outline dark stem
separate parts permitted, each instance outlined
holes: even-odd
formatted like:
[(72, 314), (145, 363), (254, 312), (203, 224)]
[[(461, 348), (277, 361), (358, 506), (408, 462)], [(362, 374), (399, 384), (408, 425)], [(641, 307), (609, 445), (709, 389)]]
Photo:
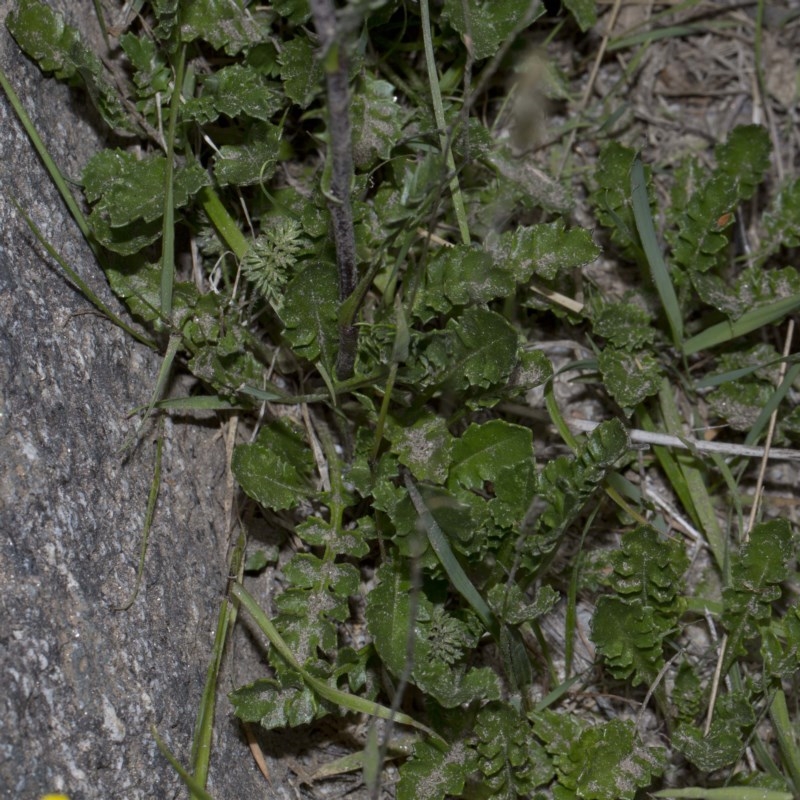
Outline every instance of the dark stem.
[[(357, 270), (355, 237), (350, 193), (354, 175), (351, 128), (349, 113), (348, 66), (341, 30), (337, 29), (336, 11), (332, 0), (310, 0), (310, 6), (315, 27), (320, 40), (322, 58), (325, 71), (328, 106), (329, 152), (331, 181), (328, 200), (333, 226), (337, 263), (340, 302), (344, 302), (357, 286)], [(338, 353), (336, 369), (338, 379), (346, 379), (352, 375), (355, 361), (358, 331), (355, 325), (340, 323)]]

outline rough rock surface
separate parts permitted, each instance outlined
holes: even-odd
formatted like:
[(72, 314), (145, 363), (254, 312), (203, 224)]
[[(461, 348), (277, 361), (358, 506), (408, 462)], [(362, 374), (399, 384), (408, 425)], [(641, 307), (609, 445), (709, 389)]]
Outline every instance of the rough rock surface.
[[(16, 200), (81, 276), (114, 308), (119, 308), (4, 96), (0, 91), (0, 587), (0, 798), (37, 798), (47, 791), (66, 791), (72, 800), (187, 797), (176, 774), (158, 751), (150, 731), (152, 725), (186, 764), (226, 574), (227, 529), (224, 516), (225, 450), (216, 425), (174, 421), (166, 426), (163, 482), (140, 595), (128, 612), (115, 612), (134, 586), (141, 535), (155, 454), (152, 430), (127, 459), (119, 451), (136, 424), (125, 414), (146, 401), (156, 379), (160, 358), (97, 314), (35, 240), (11, 201)], [(47, 79), (19, 51), (3, 25), (11, 3), (0, 2), (0, 63), (65, 175), (74, 179), (100, 139), (79, 97)], [(217, 799), (264, 796), (264, 785), (222, 700), (209, 788)], [(53, 3), (92, 36), (91, 4)]]

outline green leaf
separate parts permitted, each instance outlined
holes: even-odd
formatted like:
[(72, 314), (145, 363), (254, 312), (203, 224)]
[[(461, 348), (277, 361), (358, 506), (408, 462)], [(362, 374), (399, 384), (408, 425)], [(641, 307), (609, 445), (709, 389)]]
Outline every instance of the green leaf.
[(622, 408), (634, 408), (646, 398), (657, 393), (661, 384), (661, 366), (657, 359), (649, 352), (631, 353), (607, 347), (598, 355), (598, 365), (603, 376), (606, 389)]
[(285, 336), (293, 346), (297, 355), (313, 362), (320, 358), (329, 372), (334, 362), (338, 339), (338, 285), (336, 269), (332, 264), (317, 262), (307, 266), (287, 285), (281, 317), (286, 327)]
[(492, 633), (495, 638), (499, 638), (499, 626), (486, 601), (471, 581), (453, 552), (449, 542), (428, 504), (409, 476), (405, 474), (404, 481), (414, 508), (420, 519), (420, 524), (426, 535), (431, 546), (454, 587), (476, 613), (485, 627)]
[(413, 756), (400, 768), (400, 780), (397, 786), (397, 800), (443, 800), (447, 796), (461, 797), (466, 778), (475, 770), (477, 763), (477, 755), (462, 742), (458, 742), (444, 751), (425, 742), (418, 742), (414, 744)]
[(445, 0), (442, 15), (449, 20), (454, 29), (468, 39), (474, 58), (481, 59), (491, 57), (524, 17), (530, 6), (529, 0), (469, 0), (465, 3), (460, 0)]
[(624, 533), (619, 548), (610, 554), (610, 563), (615, 571), (608, 581), (613, 588), (626, 601), (637, 599), (646, 605), (653, 605), (659, 614), (667, 619), (667, 623), (676, 622), (683, 610), (681, 599), (684, 590), (683, 575), (688, 567), (688, 558), (680, 541), (663, 537), (654, 527), (639, 525), (635, 530)]
[(364, 75), (361, 80), (359, 90), (355, 92), (352, 99), (350, 113), (353, 132), (352, 149), (356, 169), (367, 170), (378, 163), (389, 159), (395, 146), (401, 139), (405, 120), (409, 115), (398, 102), (395, 93), (395, 87), (387, 81), (375, 79), (368, 75)]
[(330, 590), (335, 595), (343, 597), (354, 595), (358, 592), (360, 581), (358, 570), (352, 564), (324, 561), (311, 553), (297, 553), (283, 568), (283, 574), (296, 586), (300, 588), (310, 588), (322, 587)]
[(566, 230), (564, 221), (559, 219), (551, 223), (543, 223), (530, 227), (520, 227), (502, 236), (498, 246), (497, 258), (512, 272), (519, 283), (526, 282), (534, 274), (547, 280), (555, 280), (561, 272), (586, 265), (594, 261), (602, 250), (592, 241), (591, 232), (578, 228)]
[(745, 732), (756, 722), (751, 703), (743, 694), (722, 695), (716, 704), (710, 730), (706, 736), (700, 728), (687, 723), (680, 724), (672, 736), (672, 746), (698, 768), (707, 772), (713, 772), (736, 763), (739, 759), (745, 747)]
[(163, 40), (171, 39), (178, 21), (179, 0), (151, 0), (150, 4), (156, 16), (157, 23), (154, 29), (154, 34)]
[(636, 228), (650, 275), (655, 286), (670, 327), (673, 344), (678, 348), (683, 340), (683, 314), (674, 288), (674, 276), (668, 267), (662, 253), (661, 245), (656, 235), (653, 211), (651, 205), (646, 175), (641, 159), (637, 155), (633, 161), (630, 177), (631, 189), (631, 202)]
[(168, 91), (173, 76), (164, 53), (158, 49), (155, 41), (147, 36), (138, 36), (127, 31), (119, 39), (120, 45), (134, 68), (133, 81), (137, 88), (138, 95), (143, 98), (148, 98), (157, 93), (164, 93)]
[(583, 800), (633, 800), (638, 790), (650, 784), (654, 778), (662, 773), (667, 762), (663, 748), (645, 746), (636, 731), (634, 721), (614, 719), (606, 723), (586, 729), (575, 743), (570, 747), (568, 761), (562, 760), (558, 765), (561, 781)]
[(278, 314), (283, 308), (286, 285), (290, 277), (296, 270), (300, 257), (308, 252), (308, 243), (303, 235), (301, 224), (296, 220), (283, 217), (270, 219), (269, 225), (263, 225), (261, 234), (250, 241), (247, 251), (241, 261), (241, 272), (253, 283), (259, 294), (267, 300)]
[(655, 330), (652, 326), (653, 321), (651, 315), (638, 305), (628, 302), (605, 303), (593, 319), (593, 329), (596, 334), (607, 339), (609, 343), (619, 350), (632, 351), (640, 349), (645, 345), (651, 345), (655, 337)]
[(730, 134), (726, 142), (719, 145), (714, 149), (719, 171), (729, 176), (736, 184), (738, 197), (742, 200), (750, 199), (763, 179), (769, 164), (771, 145), (769, 134), (764, 126), (756, 125), (736, 126)]
[(597, 17), (596, 8), (596, 0), (564, 0), (564, 4), (575, 19), (579, 26), (582, 32), (587, 32), (596, 22)]
[(534, 535), (526, 537), (523, 548), (525, 569), (536, 571), (556, 549), (564, 533), (599, 486), (614, 463), (623, 456), (630, 446), (626, 432), (620, 421), (615, 419), (600, 424), (587, 438), (573, 460), (562, 456), (547, 462), (539, 474), (537, 489), (538, 499), (544, 506), (537, 521)]
[(497, 583), (490, 590), (487, 597), (490, 606), (499, 618), (511, 625), (517, 625), (538, 619), (553, 610), (560, 600), (560, 594), (546, 584), (539, 589), (532, 603), (516, 582), (508, 582), (504, 585)]
[(494, 482), (500, 479), (502, 470), (506, 468), (525, 469), (533, 460), (532, 430), (497, 419), (481, 425), (472, 423), (461, 437), (455, 441), (453, 448), (453, 465), (451, 471), (451, 478), (468, 489), (482, 489), (485, 482)]
[(244, 116), (266, 122), (282, 108), (284, 100), (282, 93), (277, 85), (265, 81), (261, 73), (254, 68), (236, 64), (217, 69), (202, 82), (202, 95), (187, 100), (181, 110), (182, 119), (195, 121), (202, 124), (215, 120), (222, 113), (231, 119)]
[(627, 602), (618, 597), (604, 596), (599, 599), (592, 621), (591, 637), (599, 652), (604, 657), (613, 676), (620, 679), (631, 678), (632, 685), (651, 682), (663, 665), (662, 647), (663, 625), (652, 606), (646, 606), (639, 600)]
[(106, 123), (113, 129), (129, 132), (133, 127), (117, 93), (106, 76), (102, 63), (95, 53), (84, 45), (78, 30), (66, 24), (62, 16), (38, 0), (19, 0), (6, 17), (6, 26), (23, 51), (38, 63), (43, 71), (54, 72), (55, 76), (74, 85), (83, 85)]
[(688, 356), (730, 341), (760, 328), (775, 324), (786, 316), (800, 308), (800, 293), (776, 301), (770, 305), (763, 305), (747, 311), (739, 318), (733, 322), (727, 320), (712, 326), (685, 341), (683, 347), (683, 353)]
[(253, 351), (258, 346), (252, 334), (243, 327), (232, 327), (217, 340), (205, 343), (189, 361), (189, 367), (195, 376), (205, 381), (225, 396), (234, 396), (242, 386), (253, 386), (263, 381), (264, 366), (253, 356)]
[(231, 588), (231, 593), (246, 609), (261, 630), (268, 638), (272, 647), (279, 655), (288, 671), (284, 669), (285, 680), (296, 681), (300, 677), (304, 684), (327, 702), (336, 704), (348, 710), (372, 715), (385, 720), (392, 719), (398, 723), (412, 726), (432, 737), (440, 746), (447, 743), (433, 731), (402, 712), (395, 712), (368, 699), (347, 693), (321, 680), (301, 665), (281, 637), (277, 630), (252, 597), (240, 583), (234, 583)]
[[(634, 150), (612, 140), (601, 151), (594, 177), (596, 184), (590, 195), (599, 222), (611, 231), (611, 239), (621, 247), (624, 255), (635, 261), (640, 253), (634, 216), (630, 198), (630, 173), (637, 155)], [(649, 170), (645, 167), (645, 185), (649, 186)]]
[(781, 187), (763, 214), (764, 235), (758, 254), (759, 263), (763, 263), (768, 257), (782, 248), (797, 248), (800, 244), (800, 177)]
[(547, 752), (556, 756), (556, 764), (566, 756), (572, 744), (577, 741), (587, 725), (575, 715), (545, 709), (545, 710), (528, 712), (527, 716), (531, 720), (536, 737), (544, 743)]
[(330, 706), (320, 703), (311, 689), (305, 686), (299, 676), (293, 684), (283, 678), (279, 681), (267, 678), (263, 678), (235, 690), (228, 695), (237, 717), (246, 722), (254, 722), (260, 724), (265, 730), (271, 730), (309, 723), (330, 713)]
[(300, 499), (312, 493), (305, 477), (305, 472), (311, 468), (312, 462), (309, 451), (282, 425), (274, 423), (261, 428), (256, 443), (237, 446), (234, 451), (231, 466), (234, 475), (244, 491), (264, 507), (276, 510), (289, 508), (298, 503)]
[(223, 145), (214, 159), (214, 175), (220, 185), (231, 184), (241, 186), (267, 182), (273, 175), (278, 158), (279, 142), (279, 130), (268, 123), (260, 123), (249, 128), (246, 143), (239, 145)]
[(243, 569), (245, 573), (256, 574), (264, 570), (268, 564), (276, 562), (278, 555), (277, 548), (274, 548), (274, 551), (268, 556), (265, 550), (260, 549), (250, 554), (246, 560)]
[(773, 619), (767, 629), (763, 631), (761, 651), (764, 661), (765, 669), (769, 675), (779, 678), (787, 678), (794, 674), (800, 666), (800, 603), (794, 602), (780, 619)]
[(217, 50), (223, 50), (229, 56), (235, 55), (251, 44), (260, 42), (267, 34), (269, 29), (266, 24), (262, 27), (258, 20), (258, 12), (253, 8), (247, 9), (241, 0), (194, 0), (181, 6), (180, 23), (180, 36), (182, 42), (191, 42), (197, 39), (204, 40)]
[(124, 301), (131, 314), (145, 323), (151, 323), (160, 318), (160, 293), (161, 271), (159, 265), (142, 262), (134, 264), (122, 262), (117, 264), (113, 262), (105, 267), (105, 273), (111, 288), (118, 297)]
[(486, 388), (505, 382), (509, 377), (516, 364), (517, 346), (517, 334), (511, 325), (500, 315), (495, 312), (480, 308), (470, 307), (457, 319), (449, 322), (445, 333), (435, 338), (425, 353), (425, 357), (433, 368), (432, 372), (437, 384), (449, 387), (465, 389), (469, 386)]
[[(421, 495), (435, 523), (451, 544), (465, 554), (471, 553), (474, 547), (481, 544), (473, 541), (481, 526), (481, 516), (486, 518), (485, 502), (480, 498), (473, 496), (458, 495), (442, 487), (425, 484), (420, 487)], [(396, 532), (396, 543), (405, 556), (417, 551), (421, 544), (418, 538), (420, 534), (419, 514), (407, 494), (401, 490), (399, 500), (395, 505), (392, 516)], [(380, 486), (376, 486), (375, 497), (379, 508), (383, 505), (382, 501), (387, 490)]]
[(772, 613), (772, 604), (781, 597), (781, 584), (788, 579), (790, 559), (794, 556), (791, 530), (787, 521), (781, 519), (762, 523), (753, 528), (748, 541), (732, 561), (730, 585), (723, 590), (724, 611), (723, 620), (729, 635), (729, 640), (725, 663), (724, 673), (735, 658), (746, 652), (744, 643), (755, 636), (760, 628), (768, 623)]
[(555, 773), (552, 763), (544, 749), (532, 739), (530, 725), (516, 710), (505, 704), (494, 703), (482, 709), (477, 717), (475, 725), (475, 748), (480, 757), (478, 767), (483, 777), (483, 782), (492, 792), (491, 797), (514, 800), (518, 797), (530, 797), (536, 787), (549, 783)]
[[(111, 228), (121, 228), (139, 220), (150, 222), (160, 220), (163, 214), (166, 159), (163, 155), (153, 154), (140, 160), (133, 154), (117, 149), (106, 149), (99, 152), (88, 162), (83, 173), (83, 185), (87, 200), (95, 205), (90, 220), (100, 216), (106, 220)], [(174, 172), (174, 193), (175, 209), (184, 206), (189, 198), (210, 182), (206, 173), (199, 165), (193, 164)]]
[(721, 251), (728, 245), (728, 235), (724, 233), (733, 223), (733, 212), (740, 201), (751, 198), (769, 165), (770, 140), (767, 131), (756, 124), (734, 128), (726, 142), (716, 147), (717, 167), (709, 178), (704, 181), (691, 196), (681, 219), (677, 235), (673, 240), (674, 257), (676, 262), (691, 271), (708, 271), (719, 264)]
[(506, 389), (509, 399), (515, 395), (541, 386), (551, 379), (553, 375), (553, 366), (547, 356), (540, 350), (521, 350), (518, 354), (518, 362), (510, 377)]
[(337, 530), (336, 526), (318, 517), (309, 517), (294, 530), (302, 540), (315, 547), (329, 548), (331, 552), (337, 555), (346, 555), (358, 558), (365, 556), (369, 551), (370, 547), (364, 536), (364, 531), (360, 529)]
[[(390, 672), (396, 676), (402, 674), (406, 663), (411, 620), (411, 602), (410, 593), (412, 585), (407, 567), (391, 562), (385, 562), (378, 568), (376, 576), (377, 584), (366, 597), (365, 619), (375, 648), (383, 663)], [(418, 600), (418, 606), (423, 606), (426, 600), (421, 595)]]
[[(309, 588), (289, 587), (275, 598), (275, 607), (278, 613), (273, 623), (299, 662), (309, 668), (315, 668), (316, 673), (327, 676), (330, 670), (329, 661), (334, 660), (337, 647), (339, 625), (349, 617), (349, 605), (346, 598), (334, 595), (324, 584), (323, 580)], [(294, 668), (285, 666), (280, 658), (270, 652), (270, 662), (281, 675), (291, 673)], [(320, 661), (320, 653), (326, 657), (326, 661)]]
[(413, 638), (412, 682), (446, 708), (453, 708), (478, 700), (498, 699), (500, 695), (499, 679), (495, 671), (488, 668), (468, 669), (459, 662), (474, 648), (476, 641), (458, 620), (445, 614), (442, 608), (434, 606), (421, 591), (416, 598), (416, 621), (411, 620), (412, 601), (411, 596), (412, 586), (407, 568), (384, 562), (378, 570), (379, 583), (367, 596), (365, 616), (376, 649), (386, 667), (396, 677), (403, 674), (408, 657), (409, 636)]
[(689, 270), (707, 271), (721, 264), (723, 252), (729, 243), (728, 234), (721, 232), (727, 229), (733, 221), (732, 210), (738, 201), (736, 187), (727, 175), (715, 174), (691, 200), (679, 228), (673, 251), (675, 262)]
[(425, 292), (418, 302), (439, 313), (447, 313), (455, 306), (463, 306), (487, 303), (494, 299), (512, 294), (516, 288), (516, 278), (505, 265), (499, 266), (489, 253), (466, 245), (458, 245), (441, 251), (429, 262), (426, 271)]
[(489, 503), (489, 510), (496, 524), (501, 527), (510, 528), (519, 526), (522, 522), (533, 501), (537, 486), (535, 464), (533, 458), (499, 469), (497, 477), (493, 481), (494, 498)]
[(308, 0), (274, 0), (271, 5), (275, 12), (297, 26), (306, 22), (310, 16), (310, 9)]
[[(434, 648), (421, 647), (412, 675), (412, 681), (422, 692), (431, 697), (444, 709), (455, 709), (469, 705), (499, 699), (501, 695), (501, 689), (499, 676), (494, 668), (488, 667), (472, 668), (468, 669), (464, 666), (452, 667), (445, 660), (433, 658)], [(434, 651), (441, 651), (440, 642)]]
[(284, 91), (291, 100), (302, 108), (306, 108), (316, 97), (322, 89), (322, 66), (315, 57), (312, 45), (305, 37), (298, 36), (283, 43), (279, 58), (281, 69), (281, 77), (284, 83)]
[(753, 381), (730, 381), (717, 388), (706, 397), (713, 416), (723, 420), (735, 430), (747, 432), (751, 429), (769, 398), (774, 389), (767, 382)]
[(392, 452), (396, 453), (400, 462), (409, 468), (417, 479), (441, 484), (445, 482), (449, 470), (453, 438), (448, 429), (446, 423), (441, 417), (426, 414), (409, 427), (403, 427), (395, 423), (388, 425), (386, 433), (392, 445)]

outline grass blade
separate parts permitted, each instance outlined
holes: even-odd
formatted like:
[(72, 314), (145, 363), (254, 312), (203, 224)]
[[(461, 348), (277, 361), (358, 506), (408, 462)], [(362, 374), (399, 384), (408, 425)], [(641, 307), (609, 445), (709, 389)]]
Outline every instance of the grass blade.
[(788, 769), (795, 793), (800, 789), (800, 749), (798, 745), (798, 738), (795, 728), (790, 717), (785, 694), (782, 690), (777, 690), (774, 696), (769, 711), (776, 735), (779, 749), (784, 763)]
[[(693, 518), (699, 522), (699, 526), (704, 533), (719, 568), (723, 570), (727, 560), (727, 548), (726, 541), (718, 522), (714, 507), (701, 470), (694, 466), (692, 458), (682, 455), (675, 459), (685, 485), (679, 493), (677, 484), (675, 488), (684, 503), (689, 503), (686, 508)], [(670, 385), (665, 378), (659, 391), (660, 406), (667, 432), (680, 437), (682, 433), (682, 424)]]
[(428, 0), (420, 0), (420, 8), (424, 47), (428, 78), (436, 123), (439, 132), (442, 151), (445, 156), (447, 168), (453, 176), (450, 181), (450, 188), (455, 212), (462, 241), (465, 245), (470, 243), (470, 235), (465, 206), (456, 171), (455, 161), (450, 146), (437, 72), (432, 37), (429, 4)]
[(678, 800), (792, 800), (793, 796), (789, 793), (757, 787), (732, 786), (728, 787), (708, 788), (696, 787), (664, 790), (653, 793), (652, 797), (665, 798), (674, 798)]
[(96, 308), (112, 322), (141, 343), (153, 349), (157, 349), (155, 344), (147, 337), (129, 325), (110, 309), (78, 274), (61, 256), (47, 240), (34, 222), (13, 198), (9, 198), (25, 221), (34, 235), (50, 256), (57, 262), (68, 278), (89, 301)]
[(428, 539), (439, 560), (455, 588), (470, 605), (478, 616), (485, 627), (497, 639), (499, 639), (500, 630), (498, 622), (489, 606), (474, 586), (456, 558), (442, 531), (410, 477), (406, 473), (404, 481), (413, 505), (423, 524)]
[(746, 312), (738, 319), (732, 322), (727, 320), (712, 326), (684, 342), (683, 353), (688, 356), (703, 350), (710, 349), (763, 327), (773, 325), (783, 319), (786, 315), (796, 312), (800, 307), (800, 294), (795, 294), (777, 301), (770, 305), (756, 308)]
[(161, 753), (175, 770), (192, 794), (193, 800), (215, 800), (180, 763), (160, 737), (154, 727), (152, 734)]
[(659, 295), (671, 330), (673, 343), (680, 348), (683, 338), (683, 325), (682, 314), (667, 265), (663, 257), (656, 235), (648, 197), (643, 165), (638, 155), (634, 160), (631, 170), (631, 191), (632, 207), (639, 237), (647, 259), (652, 277)]
[[(192, 751), (192, 766), (195, 779), (204, 789), (207, 781), (214, 721), (217, 684), (228, 632), (235, 625), (236, 609), (227, 596), (223, 601), (219, 612), (212, 656), (207, 672), (201, 703), (196, 725)], [(241, 579), (245, 544), (245, 536), (241, 533), (232, 554), (229, 574)]]
[(5, 92), (19, 120), (42, 161), (46, 169), (82, 234), (92, 248), (96, 255), (98, 254), (97, 246), (91, 236), (88, 222), (73, 196), (65, 179), (44, 145), (33, 123), (17, 95), (11, 86), (2, 70), (0, 68), (0, 84)]
[(800, 364), (794, 364), (791, 368), (787, 370), (785, 377), (764, 406), (756, 420), (745, 438), (745, 444), (750, 445), (755, 443), (769, 423), (769, 418), (775, 410), (786, 397), (791, 389), (795, 381), (800, 375)]
[(447, 744), (436, 732), (402, 712), (394, 712), (389, 708), (330, 686), (307, 672), (297, 660), (275, 627), (258, 605), (254, 599), (240, 583), (235, 583), (230, 590), (233, 595), (248, 612), (276, 650), (286, 662), (290, 666), (298, 673), (306, 684), (323, 698), (352, 711), (411, 726), (422, 731), (440, 744)]
[(139, 592), (144, 569), (148, 542), (161, 483), (161, 471), (164, 435), (162, 423), (159, 430), (153, 477), (151, 482), (142, 534), (142, 543), (140, 549), (140, 556), (134, 588), (128, 600), (122, 605), (113, 610), (120, 611), (126, 611), (134, 604)]
[(186, 57), (186, 43), (179, 47), (172, 95), (170, 102), (170, 113), (168, 126), (165, 177), (163, 224), (162, 231), (161, 284), (161, 316), (169, 322), (172, 315), (172, 306), (175, 266), (174, 262), (175, 232), (174, 207), (174, 166), (176, 129), (184, 78)]

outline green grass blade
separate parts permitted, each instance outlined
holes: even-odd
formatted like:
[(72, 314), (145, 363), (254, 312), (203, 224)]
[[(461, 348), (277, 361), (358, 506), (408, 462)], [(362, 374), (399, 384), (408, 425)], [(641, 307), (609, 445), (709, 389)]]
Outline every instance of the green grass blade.
[(110, 309), (78, 274), (61, 256), (47, 240), (34, 222), (13, 198), (9, 198), (25, 221), (31, 231), (50, 256), (56, 261), (69, 279), (87, 299), (104, 315), (112, 322), (139, 342), (153, 349), (158, 349), (153, 341), (129, 325)]
[(547, 382), (545, 389), (545, 399), (546, 407), (552, 422), (565, 443), (575, 453), (579, 450), (579, 443), (572, 433), (562, 415), (555, 397), (553, 380), (552, 379)]
[(708, 29), (702, 26), (690, 25), (677, 25), (649, 31), (645, 31), (618, 39), (610, 42), (607, 48), (608, 53), (644, 44), (651, 44), (657, 41), (669, 38), (682, 38), (704, 32)]
[(142, 540), (138, 565), (134, 588), (128, 600), (114, 611), (127, 611), (134, 603), (138, 595), (144, 570), (148, 543), (161, 482), (161, 473), (164, 433), (161, 425), (157, 441), (154, 471), (149, 494), (142, 534)]
[(695, 385), (695, 389), (711, 388), (746, 377), (760, 370), (784, 363), (789, 364), (793, 364), (800, 363), (800, 354), (795, 354), (787, 358), (781, 357), (768, 361), (755, 364), (737, 369), (714, 375), (707, 376), (697, 381)]
[(634, 160), (631, 170), (631, 191), (632, 207), (639, 237), (649, 265), (652, 278), (655, 284), (670, 327), (673, 341), (676, 347), (680, 347), (683, 339), (683, 323), (681, 311), (668, 268), (658, 243), (650, 207), (642, 160), (637, 156)]
[(793, 785), (795, 796), (800, 789), (800, 748), (798, 744), (798, 735), (790, 717), (785, 695), (783, 690), (776, 691), (771, 704), (769, 713), (772, 721), (783, 762), (787, 768)]
[(780, 404), (787, 396), (795, 381), (800, 375), (800, 364), (794, 364), (787, 371), (781, 383), (772, 394), (762, 410), (745, 438), (745, 444), (750, 445), (755, 444), (769, 423), (770, 417)]
[(2, 70), (0, 68), (0, 84), (5, 92), (19, 120), (26, 132), (63, 200), (84, 237), (97, 256), (97, 246), (91, 236), (88, 223), (70, 190), (64, 177), (47, 150), (19, 98), (11, 86)]
[(455, 212), (462, 241), (465, 245), (470, 243), (470, 235), (465, 206), (456, 171), (455, 161), (450, 147), (446, 130), (446, 123), (438, 78), (435, 56), (433, 46), (429, 6), (428, 0), (420, 0), (420, 9), (424, 48), (427, 71), (436, 124), (440, 134), (440, 141), (448, 169), (453, 175), (450, 181), (450, 188)]
[(288, 646), (272, 623), (260, 608), (254, 599), (239, 582), (232, 585), (231, 593), (247, 611), (278, 653), (301, 677), (306, 684), (323, 698), (352, 711), (411, 726), (422, 731), (440, 744), (447, 744), (437, 733), (402, 712), (394, 712), (389, 708), (330, 686), (306, 671), (295, 658)]
[(124, 450), (136, 440), (142, 427), (153, 411), (157, 402), (162, 398), (167, 388), (172, 372), (174, 361), (182, 341), (181, 335), (173, 334), (169, 337), (167, 349), (162, 362), (156, 384), (147, 407), (139, 424), (120, 449)]
[(730, 786), (732, 787), (711, 788), (693, 787), (689, 788), (661, 790), (652, 794), (653, 797), (664, 798), (674, 798), (678, 800), (793, 800), (793, 795), (790, 793), (756, 787)]
[(174, 262), (175, 252), (174, 182), (175, 139), (184, 78), (186, 58), (186, 44), (182, 44), (178, 51), (173, 90), (170, 102), (170, 111), (167, 136), (167, 141), (162, 238), (161, 275), (161, 316), (167, 321), (171, 321), (175, 266)]
[(216, 395), (197, 395), (185, 397), (171, 398), (160, 400), (153, 407), (160, 409), (172, 411), (225, 411), (236, 410), (240, 411), (245, 410), (243, 406), (232, 404), (231, 402)]
[(237, 259), (241, 260), (246, 254), (249, 248), (248, 241), (237, 225), (235, 220), (229, 213), (212, 187), (207, 186), (202, 188), (198, 196), (204, 210), (215, 230), (225, 244), (234, 254)]
[[(219, 613), (211, 659), (207, 672), (202, 699), (196, 725), (192, 751), (192, 770), (195, 779), (202, 787), (206, 786), (209, 767), (217, 691), (217, 685), (228, 634), (235, 622), (236, 608), (226, 596), (222, 602)], [(243, 559), (246, 540), (244, 534), (240, 534), (232, 554), (229, 574), (241, 579), (243, 568)]]
[(728, 342), (760, 328), (776, 324), (786, 316), (800, 309), (800, 294), (795, 294), (781, 299), (767, 306), (762, 306), (746, 312), (738, 319), (732, 322), (727, 320), (712, 326), (684, 342), (683, 351), (687, 356)]
[(193, 800), (215, 800), (195, 779), (180, 763), (160, 737), (154, 727), (151, 732), (161, 753), (175, 770), (192, 794)]
[(500, 629), (497, 619), (486, 602), (474, 586), (456, 558), (445, 536), (410, 477), (406, 473), (404, 481), (413, 505), (423, 524), (428, 540), (454, 587), (471, 606), (485, 627), (495, 639), (499, 639)]
[[(714, 507), (701, 471), (692, 464), (693, 457), (683, 455), (676, 458), (685, 486), (680, 494), (685, 497), (688, 493), (687, 501), (691, 504), (686, 507), (694, 519), (699, 521), (699, 526), (704, 533), (719, 568), (723, 570), (727, 560), (726, 555), (727, 551), (726, 542), (718, 522)], [(669, 434), (681, 437), (683, 433), (681, 420), (669, 382), (665, 379), (659, 391), (659, 402), (666, 429)]]

